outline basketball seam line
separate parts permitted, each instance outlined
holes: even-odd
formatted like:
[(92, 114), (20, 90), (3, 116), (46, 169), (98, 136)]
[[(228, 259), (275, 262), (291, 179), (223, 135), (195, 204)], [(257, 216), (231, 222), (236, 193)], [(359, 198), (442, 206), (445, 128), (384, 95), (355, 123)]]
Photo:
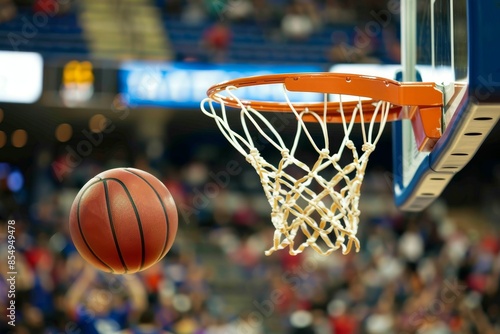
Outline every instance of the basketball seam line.
[(116, 181), (118, 183), (122, 186), (133, 208), (138, 224), (139, 231), (141, 242), (141, 253), (142, 251), (141, 259), (141, 263), (139, 271), (143, 269), (145, 260), (145, 244), (143, 231), (142, 224), (138, 210), (132, 197), (127, 187), (124, 182), (119, 179), (115, 178), (107, 178), (106, 180)]
[(162, 251), (161, 251), (159, 256), (156, 261), (158, 261), (165, 255), (168, 244), (170, 233), (170, 224), (167, 211), (165, 205), (162, 200), (161, 197), (155, 188), (144, 178), (138, 174), (126, 168), (124, 170), (138, 177), (148, 184), (148, 185), (155, 193), (163, 209), (166, 221), (166, 226), (167, 228), (166, 233), (166, 237), (164, 245)]
[(106, 263), (99, 257), (97, 255), (92, 249), (88, 243), (84, 235), (83, 231), (81, 227), (80, 216), (80, 206), (82, 198), (86, 191), (90, 189), (90, 187), (102, 181), (103, 180), (99, 178), (99, 180), (89, 185), (88, 186), (88, 187), (84, 189), (78, 201), (77, 208), (77, 219), (79, 231), (83, 240), (85, 244), (92, 254), (98, 260), (105, 266), (109, 268), (112, 273), (114, 273), (114, 269)]
[(109, 196), (108, 192), (107, 181), (109, 179), (105, 179), (104, 178), (103, 183), (105, 194), (106, 205), (108, 213), (108, 217), (113, 237), (118, 254), (120, 260), (126, 273), (128, 272), (128, 269), (124, 261), (118, 242), (112, 218), (111, 210), (109, 200)]

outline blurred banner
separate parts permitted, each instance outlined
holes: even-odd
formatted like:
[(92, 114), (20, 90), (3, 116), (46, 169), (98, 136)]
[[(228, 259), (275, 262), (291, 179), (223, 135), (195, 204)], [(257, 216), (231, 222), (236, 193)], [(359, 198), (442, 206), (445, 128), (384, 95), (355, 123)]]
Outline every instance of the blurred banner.
[[(198, 108), (201, 102), (206, 96), (206, 92), (209, 87), (217, 83), (232, 79), (251, 76), (283, 73), (308, 72), (318, 72), (324, 70), (319, 66), (287, 66), (265, 65), (245, 65), (235, 64), (213, 65), (189, 63), (172, 63), (131, 62), (123, 64), (119, 72), (119, 91), (130, 106), (145, 106), (175, 108)], [(242, 88), (238, 94), (239, 98), (246, 99), (274, 101), (284, 101), (283, 85), (266, 85)], [(321, 94), (307, 93), (289, 93), (292, 102), (320, 102), (323, 98)]]
[(43, 74), (43, 59), (38, 53), (26, 52), (20, 52), (0, 51), (0, 102), (17, 103), (35, 103), (40, 97), (42, 92)]
[(109, 109), (113, 101), (117, 94), (117, 63), (84, 59), (58, 59), (56, 60), (47, 60), (44, 67), (45, 71), (44, 80), (44, 91), (40, 103), (44, 106), (70, 108)]

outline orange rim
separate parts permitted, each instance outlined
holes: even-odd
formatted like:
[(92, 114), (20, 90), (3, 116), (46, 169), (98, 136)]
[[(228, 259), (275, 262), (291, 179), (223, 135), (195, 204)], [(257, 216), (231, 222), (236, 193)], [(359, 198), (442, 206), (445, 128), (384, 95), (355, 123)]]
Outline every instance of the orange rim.
[[(325, 73), (291, 73), (248, 77), (226, 81), (210, 87), (207, 92), (208, 97), (217, 102), (236, 108), (241, 108), (239, 101), (229, 96), (219, 94), (229, 87), (239, 88), (253, 86), (275, 84), (283, 84), (288, 91), (352, 95), (367, 98), (361, 101), (364, 119), (368, 122), (372, 118), (378, 101), (388, 101), (391, 105), (387, 121), (392, 121), (403, 118), (413, 118), (415, 110), (443, 106), (443, 93), (435, 83), (427, 82), (403, 83), (385, 78), (353, 74)], [(241, 103), (246, 107), (261, 111), (278, 112), (292, 112), (287, 102), (274, 102), (250, 100), (242, 100)], [(339, 112), (340, 102), (327, 102), (327, 122), (340, 123), (342, 119)], [(306, 109), (322, 114), (326, 104), (322, 102), (298, 103), (291, 103), (298, 110)], [(342, 102), (343, 113), (348, 121), (356, 107), (360, 107), (358, 101)], [(405, 107), (418, 107), (416, 108), (403, 108)], [(308, 121), (307, 117), (303, 120)]]

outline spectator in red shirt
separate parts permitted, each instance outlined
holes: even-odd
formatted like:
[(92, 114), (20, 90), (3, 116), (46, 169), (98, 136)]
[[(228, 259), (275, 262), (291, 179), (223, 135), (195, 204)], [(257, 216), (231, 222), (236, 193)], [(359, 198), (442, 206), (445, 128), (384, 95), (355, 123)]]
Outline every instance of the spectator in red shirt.
[(211, 61), (216, 62), (221, 62), (225, 60), (227, 56), (227, 52), (232, 40), (232, 35), (229, 29), (225, 24), (221, 22), (217, 22), (206, 30), (203, 37), (203, 45), (207, 50)]

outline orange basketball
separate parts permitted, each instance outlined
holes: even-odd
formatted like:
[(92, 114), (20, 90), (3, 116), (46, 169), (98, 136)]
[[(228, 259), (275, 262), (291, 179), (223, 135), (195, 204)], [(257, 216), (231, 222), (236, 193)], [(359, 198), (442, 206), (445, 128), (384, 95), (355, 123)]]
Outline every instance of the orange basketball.
[(115, 168), (99, 174), (85, 184), (76, 197), (72, 205), (70, 216), (70, 234), (78, 251), (84, 259), (102, 271), (118, 274), (133, 273), (146, 269), (161, 260), (171, 248), (177, 232), (178, 226), (177, 210), (173, 199), (167, 188), (154, 176), (141, 170), (130, 168)]

